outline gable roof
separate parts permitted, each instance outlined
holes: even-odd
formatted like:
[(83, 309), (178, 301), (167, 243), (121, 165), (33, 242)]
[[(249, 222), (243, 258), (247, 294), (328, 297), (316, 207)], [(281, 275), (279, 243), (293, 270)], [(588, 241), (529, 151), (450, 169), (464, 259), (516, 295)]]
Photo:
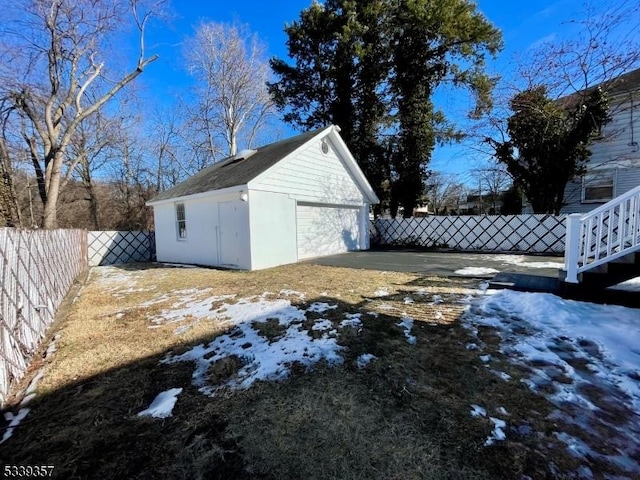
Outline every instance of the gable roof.
[(273, 166), (288, 155), (322, 132), (333, 127), (327, 127), (322, 129), (306, 132), (296, 136), (257, 148), (256, 152), (244, 158), (239, 158), (232, 156), (203, 169), (179, 184), (157, 195), (146, 203), (150, 204), (164, 200), (192, 195), (225, 188), (244, 185)]

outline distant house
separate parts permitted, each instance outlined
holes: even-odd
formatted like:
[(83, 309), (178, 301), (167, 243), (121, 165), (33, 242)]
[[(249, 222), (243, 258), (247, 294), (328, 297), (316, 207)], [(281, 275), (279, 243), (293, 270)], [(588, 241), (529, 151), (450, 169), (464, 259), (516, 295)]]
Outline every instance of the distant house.
[(182, 183), (158, 195), (146, 203), (154, 208), (157, 261), (194, 264), (251, 270), (261, 269), (326, 255), (369, 248), (369, 205), (379, 202), (377, 197), (340, 136), (338, 127), (330, 126), (235, 155), (204, 169)]
[(599, 137), (590, 148), (592, 153), (587, 166), (587, 173), (568, 184), (565, 191), (565, 204), (560, 213), (582, 213), (587, 212), (632, 189), (640, 184), (640, 68), (620, 76), (606, 84), (612, 120), (603, 127)]
[(483, 194), (468, 194), (465, 202), (459, 204), (459, 214), (464, 215), (494, 215), (499, 214), (503, 204), (503, 196), (505, 192), (501, 192), (498, 194), (491, 193)]

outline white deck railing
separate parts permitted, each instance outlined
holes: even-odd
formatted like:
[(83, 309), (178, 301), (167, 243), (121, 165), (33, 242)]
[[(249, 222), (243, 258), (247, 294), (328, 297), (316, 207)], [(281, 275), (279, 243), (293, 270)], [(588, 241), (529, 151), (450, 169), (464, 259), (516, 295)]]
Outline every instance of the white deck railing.
[(583, 272), (592, 269), (633, 252), (640, 250), (640, 186), (633, 189), (586, 214), (572, 214), (567, 217), (565, 252), (565, 269), (567, 273), (565, 281), (571, 283), (578, 283), (578, 275)]

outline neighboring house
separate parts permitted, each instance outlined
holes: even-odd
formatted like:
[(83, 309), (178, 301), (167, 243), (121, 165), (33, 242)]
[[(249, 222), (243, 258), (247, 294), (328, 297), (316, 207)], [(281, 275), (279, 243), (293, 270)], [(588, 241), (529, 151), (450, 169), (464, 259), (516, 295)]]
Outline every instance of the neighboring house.
[(587, 212), (632, 189), (640, 184), (640, 69), (622, 75), (605, 85), (609, 98), (611, 121), (602, 128), (601, 134), (590, 147), (592, 154), (588, 162), (586, 174), (567, 185), (565, 193), (565, 204), (560, 213), (582, 213)]
[(369, 248), (369, 205), (378, 203), (378, 199), (338, 132), (338, 127), (330, 126), (323, 129), (309, 132), (253, 150), (244, 151), (202, 170), (182, 183), (164, 192), (147, 202), (154, 210), (157, 261), (195, 264), (251, 270), (261, 269), (326, 255)]
[(504, 191), (499, 194), (488, 193), (486, 194), (471, 194), (466, 196), (466, 202), (459, 205), (459, 214), (464, 215), (480, 215), (484, 214), (489, 215), (494, 215), (499, 214), (501, 207), (502, 209), (503, 202), (502, 198), (505, 192)]

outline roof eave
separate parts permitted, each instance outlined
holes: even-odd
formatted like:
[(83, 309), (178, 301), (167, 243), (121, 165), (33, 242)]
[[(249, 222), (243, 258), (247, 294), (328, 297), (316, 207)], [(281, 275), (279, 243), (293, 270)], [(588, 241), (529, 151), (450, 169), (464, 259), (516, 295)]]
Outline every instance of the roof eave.
[(153, 206), (174, 203), (189, 200), (195, 200), (203, 198), (228, 195), (229, 194), (238, 193), (244, 190), (248, 190), (248, 184), (243, 184), (235, 186), (220, 189), (212, 190), (194, 194), (172, 197), (164, 199), (156, 200), (151, 199), (144, 204), (147, 206)]

